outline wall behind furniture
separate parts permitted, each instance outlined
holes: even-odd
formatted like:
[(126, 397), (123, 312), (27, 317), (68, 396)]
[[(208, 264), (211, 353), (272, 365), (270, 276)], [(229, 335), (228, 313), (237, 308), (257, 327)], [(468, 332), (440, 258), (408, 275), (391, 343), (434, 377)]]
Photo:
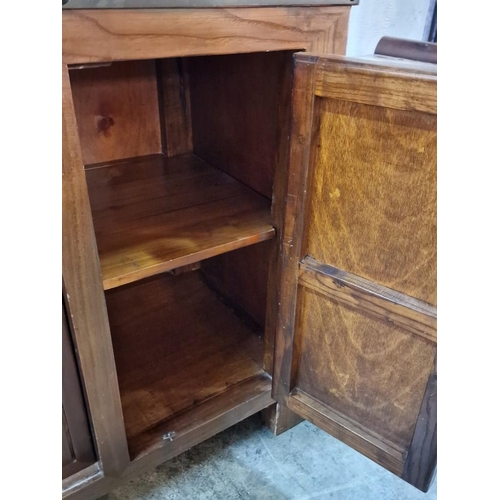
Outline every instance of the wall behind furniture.
[(350, 56), (357, 56), (373, 54), (376, 46), (382, 36), (392, 36), (417, 40), (424, 40), (430, 7), (435, 5), (435, 0), (360, 0), (359, 5), (352, 7), (349, 24), (348, 39), (346, 54)]

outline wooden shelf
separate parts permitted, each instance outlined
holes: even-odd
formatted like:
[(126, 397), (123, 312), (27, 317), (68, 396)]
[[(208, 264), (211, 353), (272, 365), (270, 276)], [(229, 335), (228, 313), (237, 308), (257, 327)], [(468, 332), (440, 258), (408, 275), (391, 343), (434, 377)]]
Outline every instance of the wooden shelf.
[(222, 417), (226, 427), (272, 404), (270, 376), (262, 370), (263, 342), (256, 332), (232, 312), (205, 284), (200, 271), (173, 276), (169, 275), (157, 276), (141, 282), (107, 291), (106, 297), (130, 456), (135, 459), (159, 447), (173, 445), (173, 440), (183, 439), (189, 441), (189, 433), (199, 437), (199, 426), (206, 425), (205, 438), (211, 431), (211, 423)]
[(189, 154), (171, 158), (155, 155), (88, 168), (86, 174), (103, 279), (103, 285), (105, 290), (186, 265), (232, 250), (273, 238), (275, 231), (271, 224), (271, 205), (270, 201), (194, 155)]

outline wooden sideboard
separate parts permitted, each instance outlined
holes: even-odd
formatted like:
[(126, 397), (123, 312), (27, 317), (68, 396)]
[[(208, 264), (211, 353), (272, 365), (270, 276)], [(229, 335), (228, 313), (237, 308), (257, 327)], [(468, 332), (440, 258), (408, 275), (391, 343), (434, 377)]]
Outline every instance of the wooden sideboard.
[(436, 65), (374, 56), (363, 60), (342, 57), (346, 46), (349, 5), (321, 7), (258, 7), (191, 9), (63, 10), (63, 31), (63, 499), (96, 499), (130, 478), (173, 457), (260, 410), (273, 433), (281, 433), (305, 418), (422, 490), (429, 488), (436, 461)]

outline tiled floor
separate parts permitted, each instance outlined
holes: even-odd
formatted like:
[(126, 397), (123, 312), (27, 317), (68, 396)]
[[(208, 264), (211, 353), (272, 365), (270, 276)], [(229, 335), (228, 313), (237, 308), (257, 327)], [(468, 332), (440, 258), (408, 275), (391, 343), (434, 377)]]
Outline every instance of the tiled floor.
[(268, 429), (262, 426), (259, 416), (254, 416), (233, 427), (136, 479), (107, 496), (107, 500), (237, 500), (289, 500), (329, 499), (350, 500), (436, 500), (436, 484), (435, 480), (427, 494), (422, 493), (311, 424), (304, 422), (278, 437), (273, 436)]

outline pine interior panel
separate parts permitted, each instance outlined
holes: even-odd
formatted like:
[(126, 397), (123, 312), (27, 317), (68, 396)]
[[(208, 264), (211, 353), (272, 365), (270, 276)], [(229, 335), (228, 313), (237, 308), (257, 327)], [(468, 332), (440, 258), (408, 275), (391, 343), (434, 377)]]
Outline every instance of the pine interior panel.
[(155, 60), (145, 61), (136, 61), (116, 62), (109, 66), (71, 70), (70, 75), (74, 106), (84, 165), (158, 153), (162, 152), (157, 82)]
[(102, 273), (104, 289), (108, 289), (202, 260), (232, 250), (273, 238), (275, 231), (271, 223), (270, 201), (192, 154), (169, 158), (157, 155), (86, 169), (87, 179)]
[(257, 332), (231, 311), (205, 283), (199, 271), (174, 276), (168, 275), (157, 276), (134, 284), (107, 291), (106, 295), (126, 430), (131, 457), (136, 458), (156, 446), (161, 446), (166, 434), (171, 439), (187, 428), (198, 425), (193, 415), (201, 412), (205, 419), (215, 418), (219, 413), (229, 411), (236, 404), (234, 397), (242, 390), (250, 395), (255, 391), (262, 391), (261, 384), (265, 384), (266, 397), (255, 402), (240, 399), (239, 405), (257, 405), (252, 411), (257, 412), (273, 402), (270, 397), (271, 379), (262, 369), (263, 343)]

